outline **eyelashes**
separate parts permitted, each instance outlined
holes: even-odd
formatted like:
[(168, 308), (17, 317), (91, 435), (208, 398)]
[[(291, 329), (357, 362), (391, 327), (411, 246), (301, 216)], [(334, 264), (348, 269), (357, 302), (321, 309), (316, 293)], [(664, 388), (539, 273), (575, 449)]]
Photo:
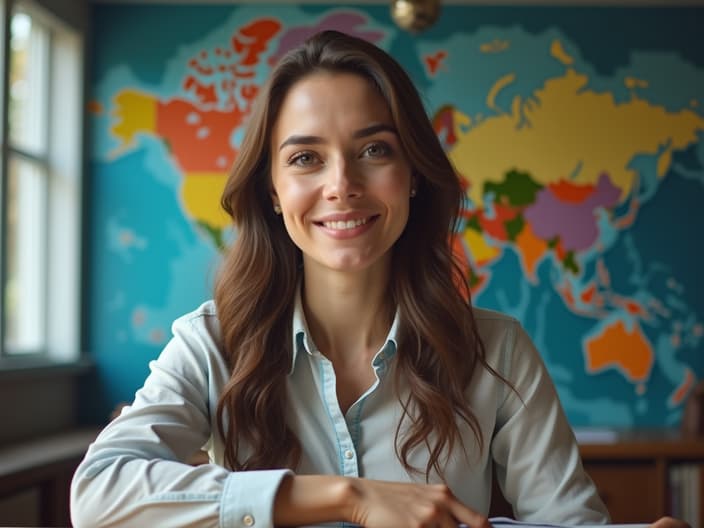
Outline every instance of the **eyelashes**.
[(365, 155), (369, 157), (376, 158), (386, 157), (391, 155), (392, 151), (391, 147), (388, 143), (381, 141), (377, 141), (367, 146), (363, 151)]
[[(358, 157), (364, 159), (370, 159), (374, 160), (387, 158), (393, 155), (393, 148), (386, 141), (374, 141), (364, 146)], [(304, 150), (295, 153), (286, 160), (286, 165), (304, 168), (312, 167), (322, 162), (321, 158), (314, 151), (308, 150)]]
[(309, 151), (303, 151), (295, 154), (289, 158), (286, 162), (287, 165), (292, 166), (306, 167), (313, 166), (316, 161), (320, 161), (314, 153)]

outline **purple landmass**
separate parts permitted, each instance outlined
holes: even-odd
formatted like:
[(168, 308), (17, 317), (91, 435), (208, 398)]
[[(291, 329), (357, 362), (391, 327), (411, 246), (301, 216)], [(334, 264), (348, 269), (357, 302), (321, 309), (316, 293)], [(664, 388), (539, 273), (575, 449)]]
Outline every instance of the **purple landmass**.
[(269, 60), (271, 64), (276, 63), (286, 52), (300, 44), (315, 33), (324, 30), (337, 30), (369, 41), (375, 43), (382, 39), (384, 35), (381, 31), (357, 29), (357, 27), (366, 24), (368, 21), (367, 17), (358, 12), (346, 11), (329, 14), (317, 24), (313, 26), (298, 26), (285, 32), (279, 40), (278, 47)]
[(536, 194), (536, 202), (524, 210), (524, 217), (531, 225), (535, 234), (546, 241), (559, 236), (564, 250), (586, 250), (594, 244), (598, 236), (598, 231), (594, 210), (600, 207), (610, 208), (617, 205), (621, 192), (617, 187), (613, 185), (608, 174), (602, 173), (594, 190), (584, 201), (578, 204), (561, 201), (547, 186)]

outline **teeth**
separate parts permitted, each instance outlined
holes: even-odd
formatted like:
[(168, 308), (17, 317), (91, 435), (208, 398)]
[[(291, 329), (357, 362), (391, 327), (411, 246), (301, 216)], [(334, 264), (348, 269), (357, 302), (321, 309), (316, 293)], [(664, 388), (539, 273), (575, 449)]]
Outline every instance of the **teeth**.
[(345, 221), (335, 221), (323, 222), (323, 225), (327, 228), (337, 230), (353, 229), (354, 228), (367, 223), (368, 219), (364, 218), (364, 219), (351, 220)]

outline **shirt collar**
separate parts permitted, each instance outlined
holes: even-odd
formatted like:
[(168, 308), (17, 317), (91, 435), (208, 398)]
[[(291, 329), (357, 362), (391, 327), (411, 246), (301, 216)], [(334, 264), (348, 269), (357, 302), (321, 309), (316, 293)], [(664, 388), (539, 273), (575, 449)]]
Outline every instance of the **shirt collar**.
[[(300, 285), (296, 292), (292, 325), (293, 334), (292, 351), (292, 361), (289, 375), (293, 373), (299, 351), (303, 350), (310, 355), (317, 351), (311, 338), (305, 317), (302, 302), (301, 288)], [(400, 324), (400, 319), (399, 310), (397, 309), (391, 326), (386, 338), (384, 345), (376, 355), (373, 361), (375, 365), (381, 362), (385, 362), (395, 355), (397, 348), (398, 329)]]

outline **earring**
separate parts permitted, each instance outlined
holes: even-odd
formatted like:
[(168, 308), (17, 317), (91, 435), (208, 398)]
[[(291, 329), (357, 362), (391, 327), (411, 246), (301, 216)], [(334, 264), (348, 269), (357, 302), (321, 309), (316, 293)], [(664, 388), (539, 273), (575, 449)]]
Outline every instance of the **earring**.
[(282, 210), (279, 204), (274, 204), (273, 208), (275, 213), (275, 214), (280, 215), (282, 212)]
[(415, 188), (412, 188), (410, 191), (410, 196), (411, 198), (415, 197), (417, 193)]

